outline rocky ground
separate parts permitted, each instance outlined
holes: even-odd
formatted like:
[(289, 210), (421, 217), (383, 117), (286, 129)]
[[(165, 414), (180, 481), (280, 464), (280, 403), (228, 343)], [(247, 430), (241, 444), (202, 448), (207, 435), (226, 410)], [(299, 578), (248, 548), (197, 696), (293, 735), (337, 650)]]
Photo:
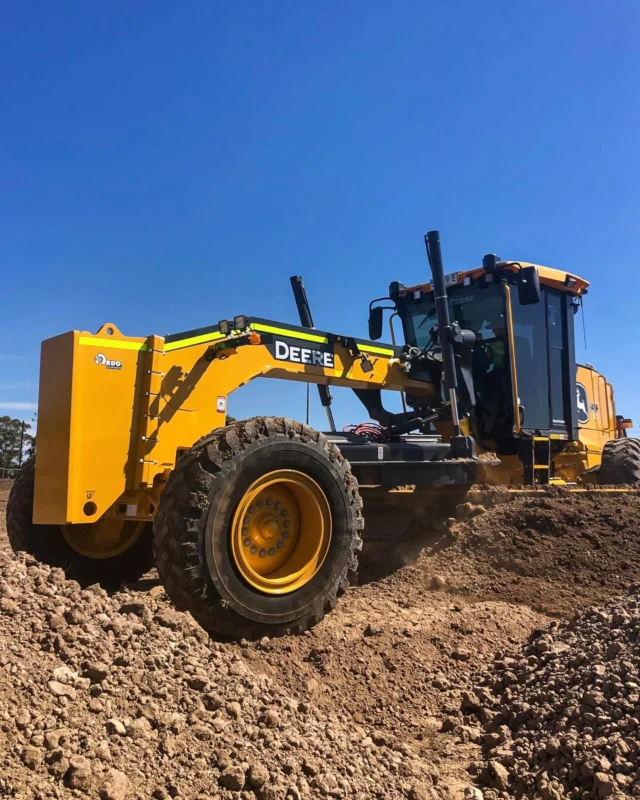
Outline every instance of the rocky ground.
[[(640, 578), (640, 500), (636, 497), (589, 498), (551, 492), (533, 500), (523, 497), (494, 507), (495, 494), (479, 492), (444, 530), (420, 543), (427, 547), (414, 563), (385, 576), (379, 568), (363, 569), (360, 585), (348, 591), (336, 610), (308, 635), (249, 643), (212, 642), (187, 615), (174, 611), (154, 576), (111, 595), (98, 587), (82, 590), (62, 574), (26, 558), (13, 558), (0, 534), (0, 797), (177, 798), (413, 798), (498, 797), (603, 797), (602, 778), (579, 784), (582, 794), (572, 794), (571, 777), (556, 770), (547, 739), (555, 739), (566, 762), (565, 734), (545, 732), (547, 723), (556, 712), (553, 697), (535, 699), (515, 692), (532, 679), (529, 649), (550, 640), (548, 653), (582, 635), (579, 621), (566, 628), (552, 620), (623, 594), (627, 585)], [(567, 675), (596, 676), (584, 691), (601, 691), (617, 714), (608, 685), (624, 684), (626, 710), (633, 692), (631, 672), (612, 673), (615, 658), (596, 662), (606, 669), (601, 677), (587, 663), (579, 673), (569, 655), (557, 661), (538, 653), (538, 682), (557, 680), (556, 694), (563, 697)], [(521, 703), (549, 707), (536, 737), (521, 734)], [(573, 738), (598, 740), (606, 735), (584, 714)], [(612, 730), (594, 750), (615, 765), (619, 746)], [(633, 773), (611, 768), (614, 792), (632, 793), (634, 784), (614, 777)], [(608, 624), (578, 645), (591, 657)], [(621, 605), (633, 619), (633, 595)], [(618, 620), (622, 612), (597, 612)], [(629, 662), (639, 658), (631, 643)], [(626, 730), (620, 741), (638, 736)], [(548, 776), (540, 778), (537, 758)], [(592, 775), (607, 771), (600, 762)], [(592, 764), (588, 745), (584, 762)]]
[(498, 654), (487, 675), (480, 679), (476, 691), (467, 693), (462, 701), (462, 712), (480, 721), (484, 734), (482, 738), (488, 763), (478, 772), (481, 783), (493, 788), (486, 797), (540, 797), (545, 799), (640, 796), (640, 584), (634, 584), (627, 597), (582, 611), (570, 622), (535, 631), (526, 645), (508, 655)]

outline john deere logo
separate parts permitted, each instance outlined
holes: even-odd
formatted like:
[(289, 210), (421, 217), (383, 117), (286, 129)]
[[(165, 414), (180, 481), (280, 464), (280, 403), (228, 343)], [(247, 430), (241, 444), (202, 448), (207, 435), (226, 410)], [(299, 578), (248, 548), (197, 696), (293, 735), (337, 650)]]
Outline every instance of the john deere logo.
[(305, 364), (311, 366), (317, 366), (331, 369), (335, 368), (333, 345), (329, 344), (315, 344), (312, 346), (305, 346), (301, 343), (295, 344), (280, 340), (275, 340), (273, 348), (269, 348), (277, 359), (283, 361), (288, 361), (300, 364)]
[(104, 354), (99, 353), (95, 356), (94, 361), (98, 366), (103, 366), (107, 369), (114, 370), (119, 370), (122, 368), (122, 364), (120, 361), (107, 359)]
[(576, 389), (577, 403), (578, 421), (580, 424), (584, 424), (588, 423), (590, 418), (587, 392), (585, 387), (580, 383), (576, 383)]

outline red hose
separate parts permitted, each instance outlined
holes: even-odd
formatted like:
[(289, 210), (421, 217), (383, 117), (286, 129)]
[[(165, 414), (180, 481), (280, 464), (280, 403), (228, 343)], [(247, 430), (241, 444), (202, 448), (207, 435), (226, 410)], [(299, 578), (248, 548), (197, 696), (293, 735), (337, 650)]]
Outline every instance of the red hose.
[(343, 431), (355, 434), (355, 435), (379, 441), (388, 441), (390, 437), (386, 428), (374, 422), (364, 422), (357, 424), (351, 424), (344, 426)]

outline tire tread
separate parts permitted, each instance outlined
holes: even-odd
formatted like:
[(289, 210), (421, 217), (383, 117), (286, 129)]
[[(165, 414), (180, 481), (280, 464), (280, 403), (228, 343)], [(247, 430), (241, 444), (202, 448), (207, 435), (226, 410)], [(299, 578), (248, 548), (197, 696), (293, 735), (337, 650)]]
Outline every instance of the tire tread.
[(35, 474), (35, 458), (25, 462), (11, 489), (7, 505), (7, 536), (13, 552), (27, 552), (39, 561), (53, 567), (62, 567), (69, 578), (74, 579), (85, 585), (97, 582), (107, 586), (136, 581), (153, 567), (152, 532), (150, 523), (128, 550), (112, 558), (104, 559), (90, 559), (74, 551), (65, 540), (58, 525), (33, 524), (33, 513)]
[[(362, 549), (361, 532), (363, 528), (362, 505), (355, 477), (339, 449), (321, 433), (306, 425), (287, 418), (260, 416), (234, 422), (203, 437), (177, 463), (164, 488), (154, 524), (154, 551), (158, 571), (170, 598), (179, 609), (189, 612), (210, 633), (237, 638), (255, 638), (266, 633), (271, 636), (304, 631), (316, 624), (335, 604), (355, 576), (358, 552)], [(314, 445), (338, 470), (347, 490), (349, 506), (350, 553), (341, 574), (333, 581), (328, 596), (319, 597), (311, 610), (301, 617), (282, 625), (255, 622), (239, 615), (220, 595), (209, 576), (205, 556), (204, 531), (209, 502), (209, 494), (216, 476), (223, 469), (233, 469), (233, 460), (249, 446), (263, 440), (282, 436), (298, 442)]]
[(599, 484), (616, 485), (623, 485), (640, 483), (640, 439), (630, 438), (623, 438), (608, 441), (603, 448), (602, 461), (598, 474)]

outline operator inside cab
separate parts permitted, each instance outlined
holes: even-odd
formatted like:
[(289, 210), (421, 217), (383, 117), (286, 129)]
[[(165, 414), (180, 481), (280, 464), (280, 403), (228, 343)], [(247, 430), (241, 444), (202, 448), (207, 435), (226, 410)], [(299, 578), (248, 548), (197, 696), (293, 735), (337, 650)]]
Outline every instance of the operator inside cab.
[[(508, 332), (503, 288), (500, 284), (484, 283), (464, 287), (459, 285), (449, 290), (451, 317), (462, 329), (472, 331), (476, 336), (471, 367), (475, 397), (475, 416), (478, 439), (499, 444), (512, 438), (514, 421), (513, 398)], [(432, 293), (428, 293), (418, 297), (408, 296), (402, 309), (405, 338), (408, 343), (427, 350), (437, 355), (440, 349), (438, 344), (431, 341), (432, 331), (436, 323), (436, 311)], [(518, 355), (524, 359), (531, 351), (531, 346), (527, 339), (521, 339), (516, 328), (515, 342)]]
[(512, 420), (510, 377), (507, 344), (507, 331), (504, 319), (500, 318), (493, 323), (486, 319), (477, 333), (477, 343), (474, 350), (473, 371), (478, 404), (479, 417), (484, 438), (499, 440), (507, 437), (511, 434)]

